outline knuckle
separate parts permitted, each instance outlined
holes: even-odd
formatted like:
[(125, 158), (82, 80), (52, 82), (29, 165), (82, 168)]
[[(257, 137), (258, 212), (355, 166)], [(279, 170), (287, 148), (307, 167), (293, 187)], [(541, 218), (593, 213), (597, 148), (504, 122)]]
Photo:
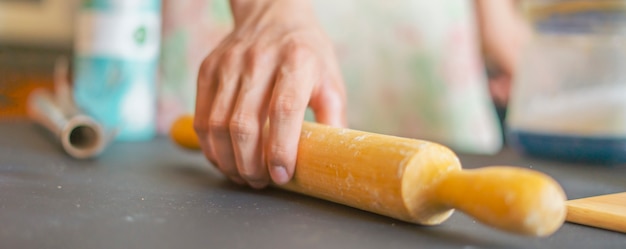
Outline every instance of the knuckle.
[(300, 113), (302, 108), (300, 102), (302, 101), (293, 95), (282, 95), (278, 96), (270, 108), (270, 112), (272, 113), (272, 116), (285, 117), (289, 117)]
[(235, 114), (229, 123), (230, 134), (232, 138), (238, 141), (247, 141), (251, 137), (257, 133), (258, 127), (254, 127), (254, 119), (252, 115), (242, 114)]
[(199, 68), (204, 69), (211, 67), (215, 62), (219, 55), (219, 50), (217, 49), (215, 49), (207, 55), (202, 61)]
[(270, 155), (268, 155), (268, 158), (273, 159), (284, 159), (288, 152), (287, 148), (285, 146), (278, 144), (271, 144), (269, 149)]
[(208, 129), (208, 125), (206, 121), (203, 119), (199, 118), (195, 118), (193, 125), (194, 131), (199, 134), (203, 134), (207, 133)]
[(201, 63), (199, 69), (198, 76), (199, 80), (205, 80), (208, 76), (209, 78), (210, 71), (214, 63), (212, 57), (208, 56), (210, 57), (206, 57)]
[(250, 63), (253, 65), (257, 65), (261, 63), (266, 56), (267, 54), (264, 48), (261, 47), (257, 45), (249, 48), (246, 52), (245, 57), (248, 63)]
[(223, 118), (218, 118), (214, 117), (209, 119), (208, 124), (208, 129), (216, 133), (227, 133), (229, 130), (229, 121)]
[(202, 61), (199, 67), (200, 72), (206, 71), (205, 70), (209, 67), (211, 63), (211, 59), (210, 55), (206, 57), (202, 60)]
[(243, 46), (238, 45), (234, 45), (228, 49), (223, 52), (221, 59), (223, 64), (229, 65), (233, 63), (238, 60), (242, 56), (243, 52), (244, 51)]
[(279, 144), (274, 144), (270, 146), (270, 147), (267, 155), (266, 155), (268, 163), (271, 165), (286, 165), (288, 161), (288, 150), (285, 146), (277, 145)]
[(286, 45), (286, 51), (287, 59), (290, 61), (297, 62), (301, 62), (306, 61), (313, 57), (314, 55), (313, 51), (307, 46), (304, 44), (295, 40), (291, 40), (293, 41), (289, 41)]

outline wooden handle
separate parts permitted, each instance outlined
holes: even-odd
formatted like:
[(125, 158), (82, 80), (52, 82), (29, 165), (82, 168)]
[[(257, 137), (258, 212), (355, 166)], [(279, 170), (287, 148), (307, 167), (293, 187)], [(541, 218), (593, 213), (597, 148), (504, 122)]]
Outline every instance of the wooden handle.
[[(485, 224), (514, 233), (536, 236), (546, 236), (551, 234), (563, 224), (565, 217), (565, 195), (559, 184), (547, 175), (527, 169), (502, 166), (463, 171), (457, 156), (447, 147), (427, 141), (389, 136), (304, 122), (301, 134), (294, 178), (288, 184), (277, 187), (410, 222), (425, 225), (436, 225), (446, 220), (452, 213), (454, 209), (458, 209)], [(184, 117), (174, 124), (171, 131), (172, 140), (186, 148), (199, 149), (197, 138), (193, 136), (192, 117)]]
[(617, 193), (571, 200), (567, 201), (566, 205), (568, 210), (566, 220), (570, 222), (596, 227), (619, 232), (626, 233), (626, 192), (621, 193)]
[(549, 235), (558, 229), (564, 221), (566, 214), (565, 203), (566, 197), (558, 183), (551, 178), (539, 172), (516, 167), (502, 166), (492, 166), (476, 169), (450, 172), (441, 182), (431, 198), (438, 203), (443, 203), (449, 207), (455, 208), (475, 218), (481, 222), (511, 232), (537, 236)]

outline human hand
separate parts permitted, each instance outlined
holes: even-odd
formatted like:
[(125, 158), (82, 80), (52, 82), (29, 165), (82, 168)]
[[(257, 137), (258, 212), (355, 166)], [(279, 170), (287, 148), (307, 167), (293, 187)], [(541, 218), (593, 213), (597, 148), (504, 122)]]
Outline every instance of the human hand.
[(487, 57), (494, 65), (498, 71), (498, 75), (496, 75), (490, 80), (489, 87), (492, 97), (497, 105), (506, 107), (509, 97), (512, 81), (515, 75), (517, 65), (522, 49), (530, 39), (531, 32), (530, 28), (519, 11), (518, 0), (495, 1), (489, 0), (476, 0), (476, 8), (478, 23), (480, 30), (482, 45)]
[[(296, 0), (230, 0), (236, 27), (202, 63), (199, 71), (194, 125), (204, 154), (220, 171), (233, 181), (240, 184), (247, 184), (254, 188), (265, 188), (272, 180), (278, 184), (284, 184), (293, 177), (299, 138), (306, 108), (311, 107), (318, 122), (336, 126), (345, 126), (346, 97), (343, 83), (331, 43), (315, 21), (313, 10), (308, 1)], [(269, 119), (268, 136), (263, 136), (264, 127)]]

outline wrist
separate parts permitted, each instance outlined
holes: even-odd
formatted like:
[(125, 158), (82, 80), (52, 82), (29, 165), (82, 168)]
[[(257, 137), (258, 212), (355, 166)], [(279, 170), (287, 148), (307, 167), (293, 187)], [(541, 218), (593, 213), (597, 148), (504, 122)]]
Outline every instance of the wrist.
[(274, 12), (277, 11), (279, 12), (284, 11), (294, 13), (312, 13), (312, 9), (308, 0), (230, 0), (231, 11), (234, 19), (235, 25), (239, 25), (245, 22), (249, 18), (253, 18), (262, 13), (268, 11)]
[(272, 0), (230, 0), (230, 6), (231, 10), (235, 23), (240, 23), (243, 18), (250, 15), (255, 12), (255, 10), (261, 9), (269, 3), (267, 2)]

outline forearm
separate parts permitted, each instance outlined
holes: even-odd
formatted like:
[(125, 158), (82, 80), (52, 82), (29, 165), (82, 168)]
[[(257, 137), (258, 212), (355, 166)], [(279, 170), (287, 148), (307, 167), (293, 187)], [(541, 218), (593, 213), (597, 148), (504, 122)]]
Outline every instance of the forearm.
[(486, 53), (508, 74), (512, 74), (518, 59), (520, 50), (529, 37), (529, 30), (521, 15), (517, 9), (517, 1), (513, 0), (475, 0), (477, 19), (480, 30), (483, 47)]

